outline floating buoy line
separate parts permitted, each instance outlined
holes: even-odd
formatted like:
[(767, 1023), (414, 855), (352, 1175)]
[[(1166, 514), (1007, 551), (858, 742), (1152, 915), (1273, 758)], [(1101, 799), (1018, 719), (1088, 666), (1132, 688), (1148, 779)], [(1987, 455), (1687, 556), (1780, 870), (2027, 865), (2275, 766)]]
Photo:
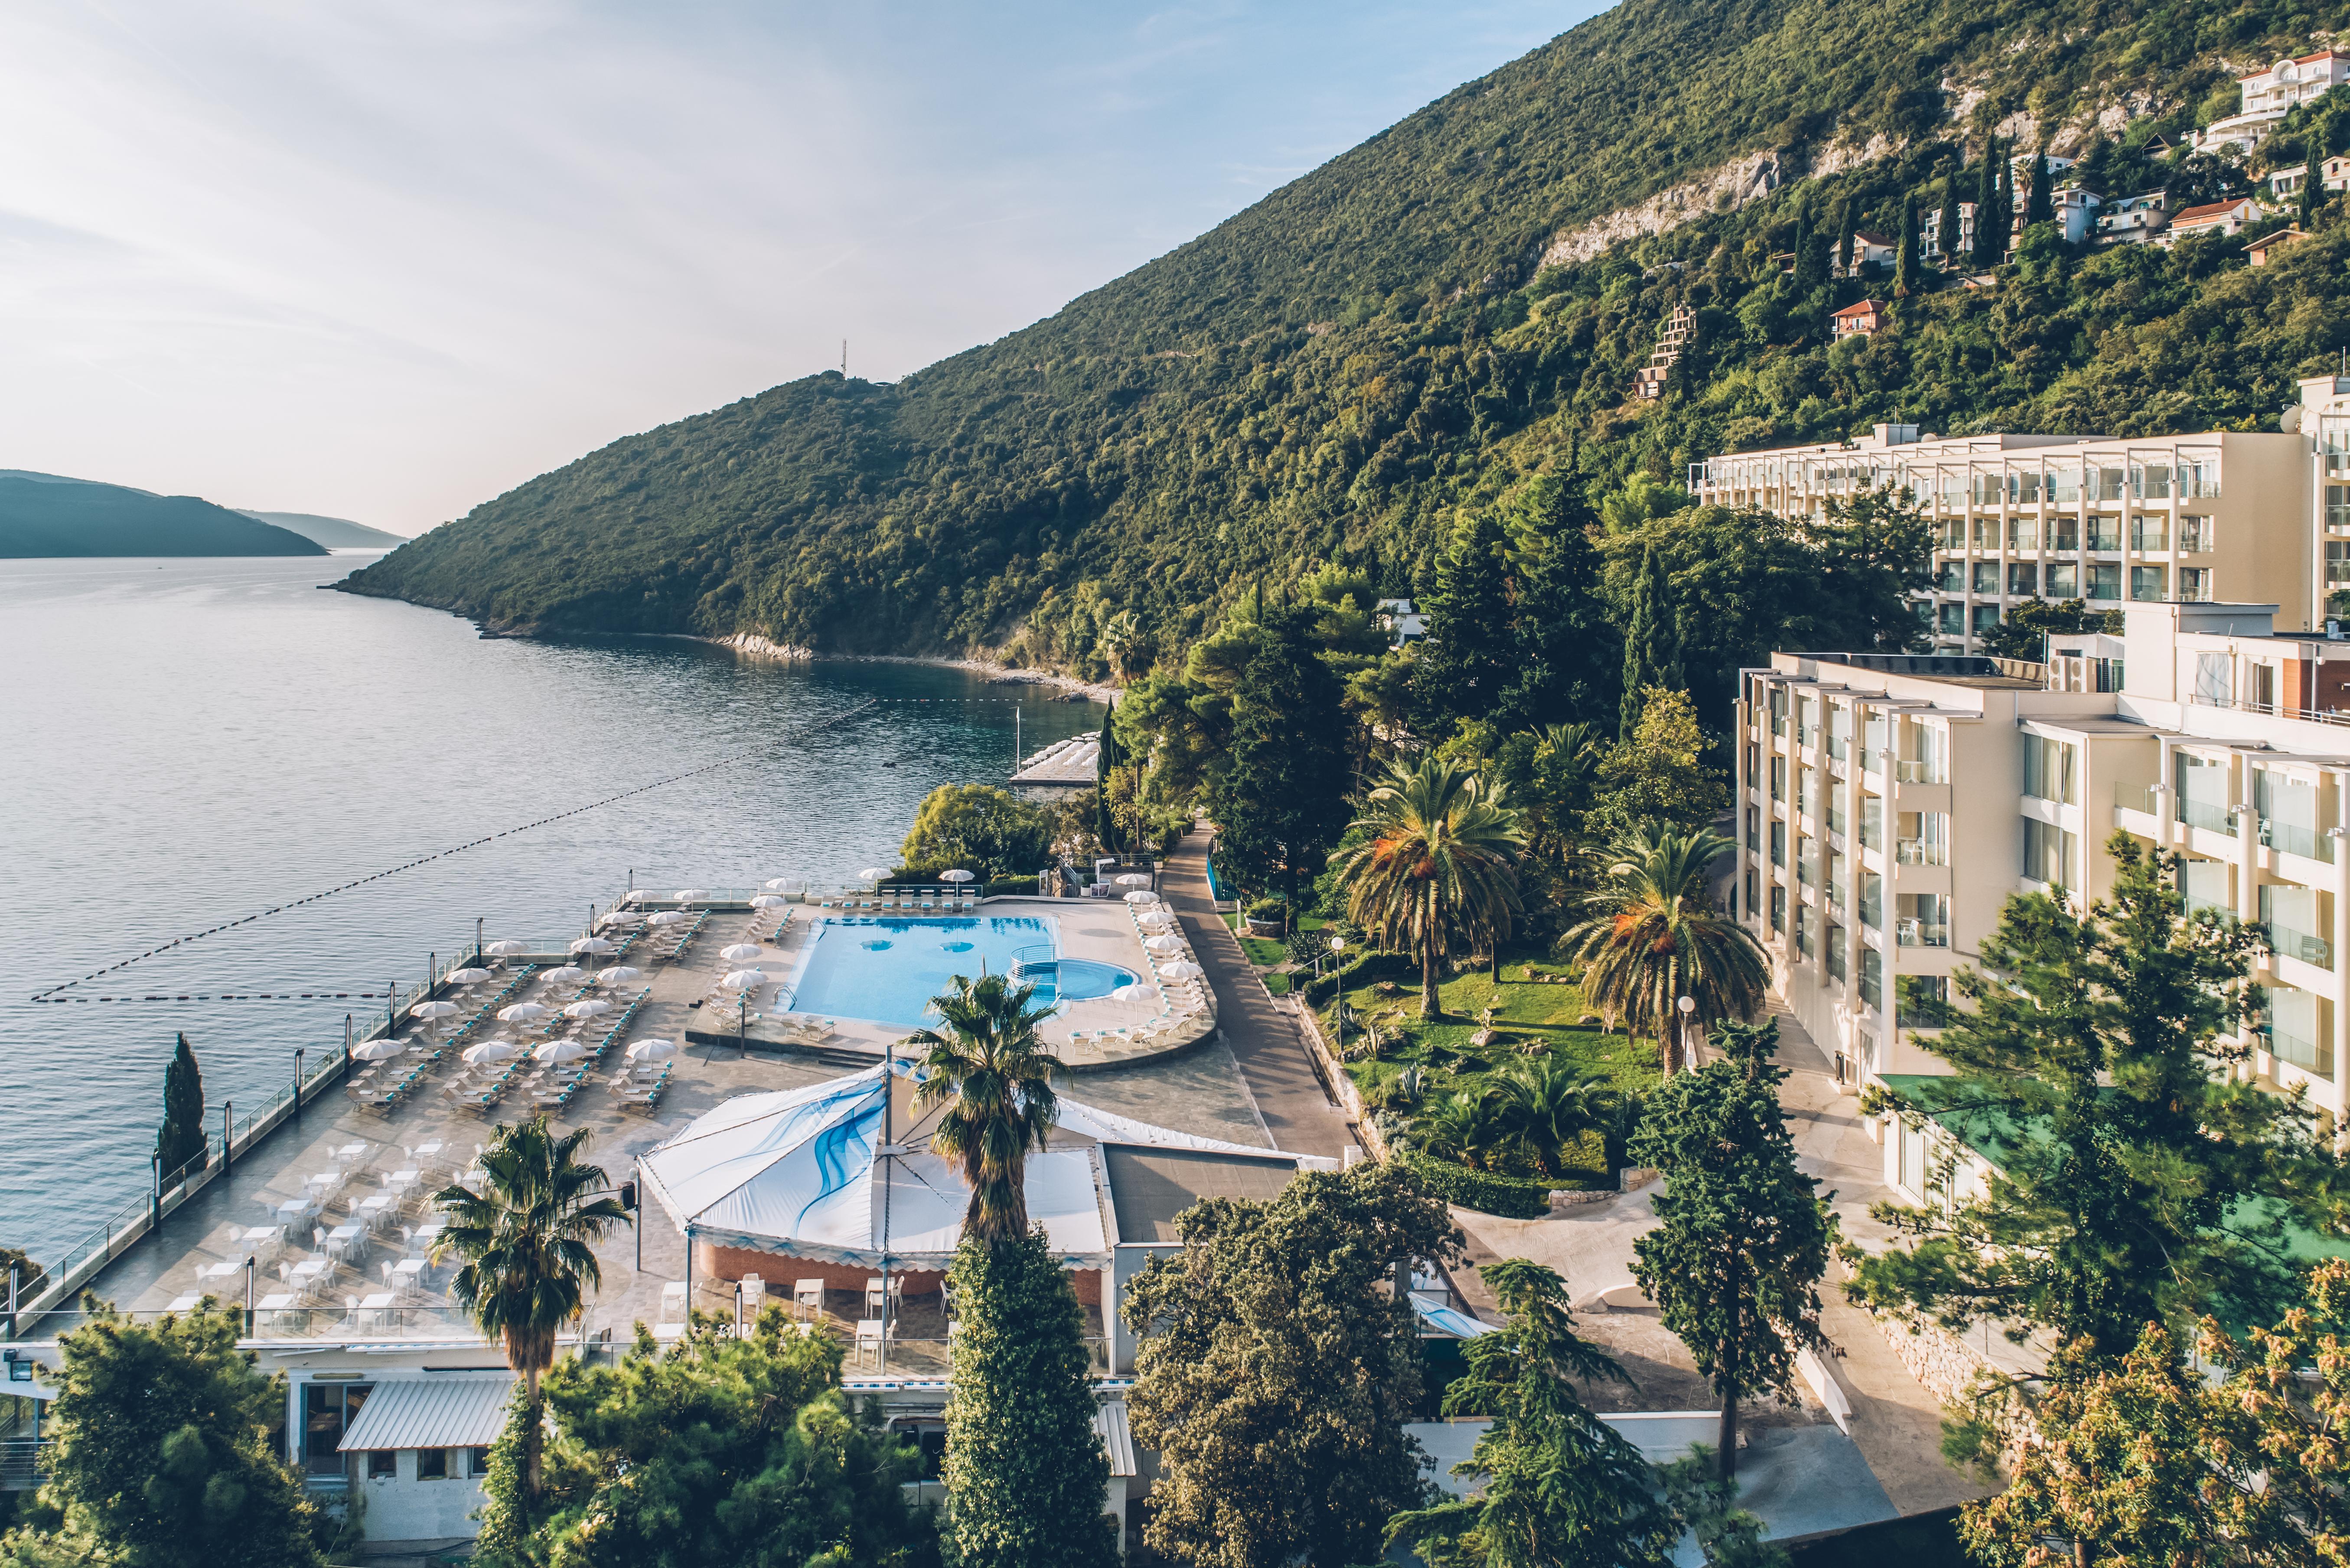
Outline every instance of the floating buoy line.
[[(462, 843), (276, 906), (172, 940), (152, 949), (35, 993), (30, 1000), (36, 1002), (83, 1002), (90, 999), (59, 994), (221, 933), (286, 913), (445, 858), (591, 811), (757, 756), (779, 743), (814, 730), (836, 725), (881, 704), (882, 699), (870, 699), (841, 712), (813, 720), (758, 746), (513, 827)], [(321, 997), (365, 999), (373, 993), (313, 992), (307, 993), (268, 993), (271, 1000), (314, 1000)], [(113, 998), (117, 1001), (172, 1001), (204, 1000), (201, 995), (176, 993)], [(246, 1000), (248, 992), (208, 993), (224, 1000)]]

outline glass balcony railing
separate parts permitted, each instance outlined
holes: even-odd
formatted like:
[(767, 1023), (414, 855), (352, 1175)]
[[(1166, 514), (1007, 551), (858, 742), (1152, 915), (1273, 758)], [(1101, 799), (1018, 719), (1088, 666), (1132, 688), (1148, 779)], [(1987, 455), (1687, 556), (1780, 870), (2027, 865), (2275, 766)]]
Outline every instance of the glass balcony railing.
[(1898, 783), (1939, 784), (1948, 782), (1939, 765), (1930, 760), (1905, 760), (1895, 763), (1895, 776)]
[(2198, 800), (2181, 796), (2178, 805), (2178, 820), (2191, 826), (2220, 832), (2233, 832), (2234, 824), (2230, 806), (2226, 805)]
[(2331, 942), (2326, 940), (2272, 921), (2267, 929), (2270, 948), (2277, 954), (2330, 971), (2333, 967)]
[(1897, 920), (1896, 929), (1897, 945), (1903, 947), (1941, 948), (1949, 946), (1949, 928), (1946, 923), (1927, 921), (1912, 919)]
[(2151, 815), (2159, 815), (2159, 802), (2156, 792), (2152, 787), (2124, 784), (2116, 784), (2115, 791), (2115, 803), (2117, 808)]
[(1948, 864), (1947, 846), (1939, 841), (1918, 838), (1902, 838), (1896, 841), (1895, 860), (1899, 864), (1924, 866), (1936, 866)]
[(2259, 826), (2260, 840), (2262, 844), (2287, 853), (2330, 864), (2334, 860), (2334, 839), (2318, 829), (2262, 817)]
[(2333, 1049), (2330, 1042), (2315, 1040), (2303, 1035), (2292, 1026), (2272, 1023), (2263, 1029), (2266, 1048), (2277, 1059), (2300, 1067), (2316, 1076), (2330, 1079), (2334, 1076)]

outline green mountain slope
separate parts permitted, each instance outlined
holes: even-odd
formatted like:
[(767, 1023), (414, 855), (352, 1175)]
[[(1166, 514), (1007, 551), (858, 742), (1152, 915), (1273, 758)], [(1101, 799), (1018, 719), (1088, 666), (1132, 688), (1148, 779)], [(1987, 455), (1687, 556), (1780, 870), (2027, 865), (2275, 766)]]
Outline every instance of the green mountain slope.
[(0, 557), (325, 556), (328, 549), (297, 534), (192, 496), (162, 496), (127, 487), (11, 471), (0, 472)]
[[(1929, 208), (1993, 127), (2013, 115), (2080, 143), (2100, 109), (2126, 102), (2141, 118), (2090, 161), (2106, 189), (2218, 192), (2227, 171), (2153, 164), (2147, 135), (2210, 117), (2232, 69), (2345, 19), (2270, 0), (2240, 4), (1883, 0), (1628, 1), (1437, 102), (1189, 244), (1022, 331), (884, 387), (824, 374), (609, 445), (402, 547), (348, 583), (516, 628), (758, 633), (825, 648), (931, 650), (983, 647), (1100, 671), (1106, 627), (1146, 657), (1192, 638), (1246, 586), (1330, 559), (1370, 571), (1388, 592), (1409, 591), (1453, 512), (1538, 471), (1570, 474), (1591, 494), (1731, 445), (1835, 435), (1896, 416), (1950, 430), (2001, 421), (2130, 432), (2272, 415), (2294, 375), (2331, 352), (2341, 247), (2330, 234), (2282, 265), (2247, 275), (2234, 253), (2029, 257), (2002, 291), (1946, 290), (1907, 305), (1892, 331), (1831, 348), (1825, 314), (1865, 285), (1782, 279), (1771, 258), (1847, 203), (1860, 226), (1893, 232), (1907, 196)], [(1562, 232), (1768, 153), (1788, 183), (1752, 203), (1695, 197), (1688, 223), (1575, 265), (1540, 265)], [(1660, 403), (1627, 404), (1627, 385), (1673, 306), (1699, 308), (1700, 338)]]
[(405, 537), (344, 519), (317, 514), (237, 508), (243, 515), (292, 531), (329, 548), (392, 548), (405, 542)]

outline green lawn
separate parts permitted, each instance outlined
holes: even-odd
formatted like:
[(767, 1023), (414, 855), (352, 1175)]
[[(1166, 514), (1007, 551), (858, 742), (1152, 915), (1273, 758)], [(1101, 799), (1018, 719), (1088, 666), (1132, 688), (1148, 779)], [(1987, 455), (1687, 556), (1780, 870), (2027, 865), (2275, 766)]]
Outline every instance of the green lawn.
[[(1425, 1024), (1419, 1019), (1419, 986), (1416, 980), (1397, 981), (1395, 995), (1381, 995), (1369, 986), (1350, 990), (1345, 997), (1361, 1017), (1384, 1026), (1400, 1025), (1408, 1038), (1386, 1049), (1379, 1059), (1350, 1061), (1344, 1068), (1375, 1107), (1384, 1096), (1388, 1080), (1408, 1066), (1420, 1067), (1430, 1100), (1461, 1089), (1476, 1093), (1492, 1074), (1539, 1060), (1523, 1048), (1538, 1045), (1551, 1056), (1607, 1078), (1617, 1089), (1646, 1095), (1660, 1081), (1655, 1045), (1578, 1022), (1587, 1012), (1578, 988), (1565, 982), (1565, 967), (1541, 960), (1531, 961), (1535, 974), (1555, 977), (1546, 982), (1521, 979), (1529, 959), (1505, 960), (1503, 982), (1497, 989), (1484, 971), (1461, 975), (1440, 985), (1443, 1022)], [(1496, 1004), (1495, 1030), (1503, 1037), (1482, 1050), (1470, 1044), (1481, 1009)], [(1326, 1035), (1336, 1040), (1334, 1011), (1326, 1007), (1321, 1014)]]

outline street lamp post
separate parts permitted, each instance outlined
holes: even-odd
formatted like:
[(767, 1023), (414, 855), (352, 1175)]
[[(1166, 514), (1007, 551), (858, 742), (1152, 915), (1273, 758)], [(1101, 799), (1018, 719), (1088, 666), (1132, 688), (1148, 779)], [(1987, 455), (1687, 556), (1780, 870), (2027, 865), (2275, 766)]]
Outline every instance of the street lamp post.
[(1695, 1065), (1688, 1060), (1687, 1027), (1696, 1007), (1693, 997), (1684, 994), (1679, 996), (1676, 1004), (1678, 1016), (1676, 1022), (1676, 1056), (1688, 1065)]
[[(1346, 1007), (1342, 984), (1336, 999), (1336, 1009), (1335, 1015), (1338, 1038), (1337, 1048), (1340, 1060), (1344, 1060), (1343, 1041)], [(1335, 955), (1343, 955), (1346, 945), (1344, 938), (1334, 936), (1328, 941), (1329, 951)], [(1343, 958), (1337, 961), (1343, 965)]]

